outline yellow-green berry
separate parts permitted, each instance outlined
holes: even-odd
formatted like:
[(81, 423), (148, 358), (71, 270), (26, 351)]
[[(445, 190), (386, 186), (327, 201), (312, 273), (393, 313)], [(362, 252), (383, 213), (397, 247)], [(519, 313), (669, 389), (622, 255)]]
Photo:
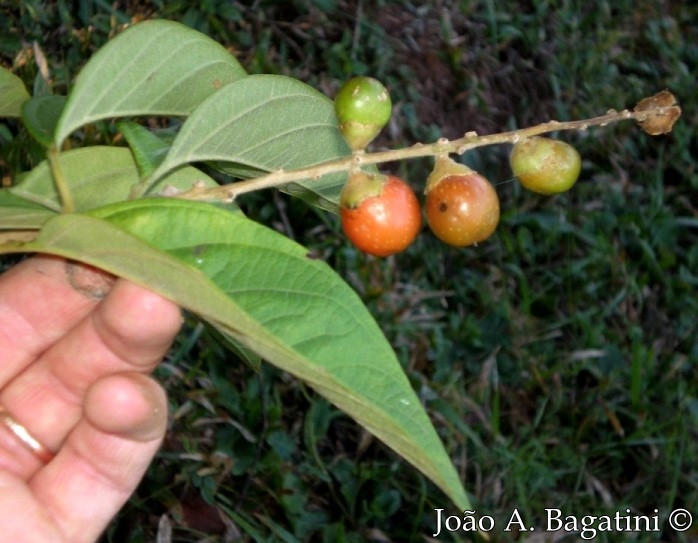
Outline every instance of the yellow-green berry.
[(363, 76), (359, 76), (351, 79), (342, 86), (335, 97), (335, 109), (339, 122), (340, 130), (352, 150), (362, 150), (375, 138), (390, 119), (392, 108), (392, 104), (389, 93), (383, 84), (374, 78)]

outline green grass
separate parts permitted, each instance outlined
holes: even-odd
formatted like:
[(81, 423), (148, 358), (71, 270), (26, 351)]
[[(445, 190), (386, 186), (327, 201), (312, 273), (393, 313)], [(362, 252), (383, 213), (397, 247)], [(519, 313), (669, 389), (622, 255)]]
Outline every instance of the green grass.
[[(80, 65), (122, 23), (138, 16), (180, 19), (222, 41), (251, 72), (285, 73), (303, 79), (331, 95), (350, 74), (372, 74), (387, 83), (396, 105), (395, 118), (375, 146), (400, 146), (475, 130), (483, 134), (554, 119), (565, 120), (631, 107), (640, 99), (668, 87), (677, 95), (684, 112), (672, 135), (650, 138), (631, 123), (559, 136), (576, 145), (584, 159), (581, 180), (570, 193), (550, 198), (527, 194), (511, 179), (504, 147), (483, 149), (463, 159), (495, 182), (504, 212), (496, 236), (476, 248), (456, 250), (442, 246), (426, 231), (404, 255), (380, 261), (357, 254), (342, 237), (336, 220), (285, 197), (255, 194), (242, 203), (251, 216), (288, 233), (329, 261), (360, 293), (390, 339), (481, 512), (497, 519), (492, 541), (525, 541), (529, 534), (501, 531), (516, 507), (527, 525), (543, 528), (545, 507), (577, 515), (659, 511), (664, 541), (691, 541), (697, 532), (675, 533), (663, 524), (669, 511), (680, 506), (698, 514), (698, 222), (695, 76), (698, 65), (698, 9), (687, 2), (631, 1), (446, 2), (441, 9), (415, 2), (356, 3), (347, 1), (257, 2), (254, 8), (222, 1), (196, 3), (180, 0), (145, 5), (98, 2), (28, 2), (4, 10), (0, 59), (37, 88), (42, 84), (25, 46), (36, 39), (47, 55), (57, 91), (63, 93)], [(206, 331), (188, 324), (158, 376), (168, 389), (173, 416), (166, 444), (135, 497), (111, 527), (104, 541), (153, 541), (163, 514), (170, 520), (173, 541), (275, 541), (423, 541), (435, 532), (435, 507), (462, 517), (436, 489), (352, 422), (298, 382), (268, 366), (257, 376), (223, 350)], [(431, 164), (419, 160), (391, 167), (420, 188)], [(442, 534), (441, 541), (469, 540), (468, 534)], [(625, 541), (623, 534), (600, 534), (598, 541)], [(638, 534), (637, 541), (659, 541), (659, 534)]]

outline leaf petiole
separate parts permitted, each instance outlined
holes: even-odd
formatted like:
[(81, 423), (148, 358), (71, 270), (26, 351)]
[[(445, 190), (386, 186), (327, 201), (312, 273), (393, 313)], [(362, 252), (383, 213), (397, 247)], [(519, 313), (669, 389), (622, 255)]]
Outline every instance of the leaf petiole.
[(55, 146), (51, 146), (48, 151), (48, 157), (52, 178), (61, 201), (62, 209), (62, 213), (72, 213), (75, 209), (74, 200), (60, 166), (58, 159), (59, 151)]

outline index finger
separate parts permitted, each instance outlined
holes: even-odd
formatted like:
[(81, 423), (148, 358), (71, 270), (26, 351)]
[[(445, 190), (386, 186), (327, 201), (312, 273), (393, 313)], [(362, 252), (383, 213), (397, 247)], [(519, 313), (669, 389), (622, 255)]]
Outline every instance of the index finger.
[[(99, 300), (75, 289), (71, 284), (67, 272), (67, 262), (61, 258), (45, 255), (37, 255), (22, 262), (0, 276), (0, 352), (2, 356), (0, 363), (0, 390), (15, 376), (20, 373), (51, 345), (63, 336), (85, 317), (95, 306)], [(109, 281), (109, 276), (104, 274), (105, 281)]]
[[(105, 376), (126, 371), (144, 373), (150, 373), (166, 353), (181, 326), (181, 312), (174, 303), (144, 288), (119, 278), (104, 299), (89, 305), (85, 314), (83, 304), (82, 318), (62, 327), (54, 323), (52, 328), (65, 332), (59, 337), (54, 337), (54, 342), (38, 341), (44, 347), (27, 366), (0, 388), (0, 404), (40, 442), (51, 450), (56, 450), (82, 415), (82, 405), (85, 393), (93, 383)], [(55, 305), (60, 306), (65, 300), (53, 299)], [(70, 319), (81, 312), (74, 310)], [(50, 306), (46, 310), (50, 313), (55, 309)]]

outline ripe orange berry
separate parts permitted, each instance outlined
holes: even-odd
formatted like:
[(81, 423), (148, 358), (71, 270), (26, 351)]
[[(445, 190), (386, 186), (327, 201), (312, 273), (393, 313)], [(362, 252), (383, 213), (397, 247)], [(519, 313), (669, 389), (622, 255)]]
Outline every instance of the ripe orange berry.
[(427, 221), (433, 233), (446, 244), (458, 247), (466, 247), (483, 241), (490, 237), (498, 225), (500, 214), (499, 200), (496, 192), (488, 180), (473, 170), (448, 158), (443, 158), (438, 160), (434, 171), (427, 182), (425, 210)]
[(373, 175), (362, 172), (358, 172), (351, 175), (340, 196), (340, 214), (343, 230), (352, 243), (361, 251), (380, 257), (384, 257), (404, 251), (414, 240), (421, 229), (422, 221), (419, 202), (413, 191), (405, 181), (395, 176)]

